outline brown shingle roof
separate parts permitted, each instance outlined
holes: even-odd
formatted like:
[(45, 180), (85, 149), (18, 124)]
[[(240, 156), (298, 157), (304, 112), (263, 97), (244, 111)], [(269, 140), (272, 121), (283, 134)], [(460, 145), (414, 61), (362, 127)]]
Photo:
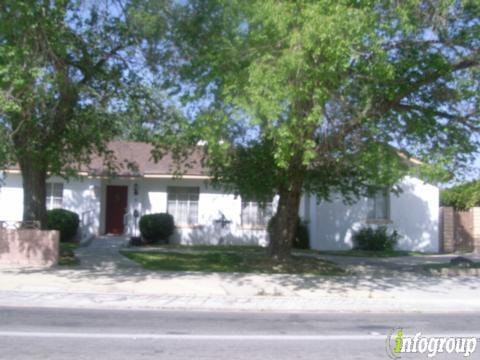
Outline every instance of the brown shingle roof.
[[(172, 176), (178, 174), (189, 176), (208, 176), (206, 169), (203, 165), (203, 152), (200, 147), (193, 149), (185, 161), (179, 166), (170, 153), (165, 154), (162, 158), (155, 162), (152, 154), (153, 146), (147, 143), (126, 141), (111, 141), (108, 145), (108, 154), (93, 156), (89, 165), (81, 165), (81, 172), (86, 172), (88, 175), (99, 176)], [(11, 170), (19, 170), (18, 163), (8, 168)]]
[(119, 141), (113, 141), (108, 144), (109, 154), (106, 158), (103, 156), (96, 156), (85, 169), (90, 175), (107, 175), (113, 173), (118, 176), (172, 175), (177, 174), (196, 176), (205, 176), (207, 173), (202, 161), (203, 153), (199, 147), (192, 150), (186, 160), (180, 165), (175, 161), (171, 153), (166, 154), (156, 163), (152, 154), (153, 146), (149, 144), (141, 142)]

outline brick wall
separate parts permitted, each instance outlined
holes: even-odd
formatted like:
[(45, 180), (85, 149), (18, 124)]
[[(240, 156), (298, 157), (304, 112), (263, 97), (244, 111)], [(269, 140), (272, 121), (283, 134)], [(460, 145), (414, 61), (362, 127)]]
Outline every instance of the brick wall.
[(440, 213), (441, 218), (440, 225), (441, 223), (440, 230), (440, 237), (442, 245), (441, 247), (441, 251), (446, 253), (453, 252), (455, 249), (454, 226), (454, 209), (451, 207), (442, 207)]
[[(451, 207), (442, 207), (440, 210), (440, 219), (439, 223), (440, 227), (440, 231), (441, 251), (446, 253), (463, 250), (461, 240), (462, 231), (464, 238), (467, 232), (469, 241), (467, 248), (471, 251), (473, 246), (473, 251), (480, 252), (480, 207), (476, 207), (469, 210), (470, 214), (468, 212), (462, 212), (456, 211)], [(461, 224), (460, 217), (468, 214), (468, 226), (465, 228), (465, 223)]]
[(478, 253), (480, 253), (480, 207), (476, 207), (472, 209), (473, 213), (473, 229), (474, 247), (474, 251)]
[(58, 263), (59, 253), (59, 231), (47, 231), (35, 229), (20, 229), (16, 230), (10, 229), (0, 229), (0, 266), (26, 267), (53, 266)]

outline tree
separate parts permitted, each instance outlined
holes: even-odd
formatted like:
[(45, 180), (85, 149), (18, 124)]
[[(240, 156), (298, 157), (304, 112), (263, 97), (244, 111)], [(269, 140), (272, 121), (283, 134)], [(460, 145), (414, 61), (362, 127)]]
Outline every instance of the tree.
[[(217, 182), (242, 194), (263, 199), (277, 193), (279, 201), (270, 249), (273, 256), (281, 261), (288, 257), (295, 231), (301, 192), (312, 192), (324, 199), (337, 191), (350, 200), (384, 185), (391, 185), (408, 173), (415, 171), (430, 178), (445, 178), (454, 171), (460, 171), (477, 147), (479, 126), (478, 98), (479, 93), (480, 2), (473, 0), (410, 0), (406, 1), (334, 0), (291, 1), (273, 0), (191, 0), (178, 8), (174, 30), (168, 49), (172, 57), (167, 68), (170, 83), (180, 84), (185, 101), (195, 102), (200, 108), (184, 127), (177, 125), (174, 138), (163, 137), (158, 143), (159, 148), (183, 143), (178, 138), (185, 130), (185, 138), (192, 141), (206, 140), (207, 161)], [(412, 155), (423, 161), (423, 166), (411, 168), (407, 161)]]
[(444, 189), (441, 191), (440, 202), (442, 206), (451, 206), (455, 208), (455, 209), (464, 210), (480, 205), (480, 181), (476, 180), (454, 186), (450, 188)]
[[(166, 30), (163, 19), (168, 11), (168, 1), (154, 1), (128, 0), (88, 2), (73, 0), (8, 0), (0, 2), (0, 167), (17, 162), (22, 172), (24, 195), (24, 220), (39, 220), (44, 227), (46, 220), (46, 180), (49, 175), (73, 176), (81, 164), (87, 163), (92, 154), (106, 152), (106, 141), (121, 132), (132, 99), (144, 93), (149, 80), (139, 74), (148, 73), (145, 60), (153, 60), (155, 53), (154, 45)], [(141, 53), (148, 53), (148, 58), (142, 57)]]

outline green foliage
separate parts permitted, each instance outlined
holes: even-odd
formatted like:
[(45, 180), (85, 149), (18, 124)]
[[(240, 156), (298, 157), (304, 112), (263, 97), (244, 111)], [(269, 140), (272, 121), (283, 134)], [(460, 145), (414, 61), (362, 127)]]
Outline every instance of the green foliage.
[(164, 242), (168, 242), (168, 238), (173, 234), (175, 229), (174, 220), (173, 216), (167, 213), (159, 213), (153, 214), (144, 215), (140, 218), (139, 225), (140, 231), (143, 239), (150, 243), (154, 243), (159, 241)]
[[(298, 217), (296, 230), (295, 237), (292, 243), (292, 247), (296, 249), (310, 249), (310, 238), (308, 226), (308, 222)], [(271, 241), (274, 241), (272, 233), (273, 233), (273, 226), (275, 219), (275, 214), (269, 221), (267, 227), (267, 231), (269, 234)]]
[(259, 247), (245, 251), (244, 246), (225, 247), (214, 247), (199, 249), (192, 253), (190, 247), (186, 250), (168, 248), (168, 251), (122, 251), (122, 254), (132, 260), (137, 262), (146, 269), (160, 271), (185, 271), (245, 273), (280, 273), (326, 275), (345, 275), (345, 271), (332, 262), (309, 256), (294, 256), (286, 262), (279, 263), (267, 256), (266, 249)]
[(455, 186), (447, 189), (443, 189), (440, 194), (440, 200), (441, 206), (450, 206), (460, 210), (470, 209), (471, 207), (480, 206), (480, 181), (473, 181), (471, 182)]
[[(327, 200), (332, 193), (339, 193), (353, 201), (373, 186), (391, 186), (408, 173), (430, 180), (446, 180), (454, 174), (462, 173), (478, 146), (480, 125), (478, 109), (480, 97), (479, 64), (480, 2), (472, 0), (453, 2), (449, 0), (374, 1), (326, 0), (297, 1), (279, 0), (192, 0), (178, 6), (171, 40), (172, 60), (163, 67), (170, 83), (185, 84), (183, 99), (199, 105), (195, 117), (173, 128), (186, 130), (182, 138), (177, 130), (158, 139), (158, 148), (167, 145), (183, 149), (188, 141), (206, 140), (207, 164), (218, 183), (243, 195), (262, 197), (275, 193), (284, 198), (302, 189)], [(414, 157), (424, 162), (413, 167), (408, 157)], [(252, 159), (250, 168), (243, 162)], [(293, 201), (290, 206), (298, 207), (298, 202)]]
[[(245, 145), (238, 145), (232, 153), (227, 155), (227, 159), (214, 158), (220, 155), (216, 152), (212, 152), (208, 160), (210, 164), (215, 165), (211, 167), (211, 174), (214, 175), (214, 184), (222, 186), (225, 190), (230, 190), (240, 195), (245, 198), (251, 198), (264, 203), (272, 201), (275, 194), (275, 189), (278, 183), (282, 181), (281, 176), (276, 166), (272, 153), (271, 143), (265, 142), (252, 142)], [(256, 178), (256, 182), (251, 180)]]
[(297, 227), (297, 231), (296, 236), (293, 243), (293, 248), (298, 249), (310, 249), (310, 239), (308, 225), (307, 221), (299, 220)]
[[(404, 2), (338, 1), (329, 0), (296, 2), (267, 0), (234, 1), (226, 0), (194, 0), (178, 7), (172, 41), (177, 59), (166, 67), (170, 83), (187, 82), (193, 90), (184, 92), (185, 101), (193, 100), (203, 106), (189, 123), (184, 138), (194, 142), (200, 139), (207, 141), (208, 161), (216, 179), (240, 193), (256, 192), (257, 197), (277, 191), (285, 182), (289, 187), (294, 177), (301, 177), (305, 189), (327, 199), (332, 192), (340, 192), (348, 196), (357, 196), (370, 184), (390, 186), (409, 173), (431, 180), (444, 180), (462, 171), (479, 142), (473, 135), (479, 129), (478, 106), (478, 58), (479, 8), (478, 2), (466, 1), (453, 5), (451, 1), (441, 0), (433, 4), (420, 0)], [(170, 140), (168, 135), (158, 140), (159, 145), (186, 147), (178, 132), (173, 132)], [(412, 167), (400, 153), (420, 159), (424, 164)], [(254, 158), (254, 154), (260, 155), (248, 170), (242, 163), (243, 158)], [(272, 178), (261, 175), (268, 170)], [(400, 152), (390, 148), (393, 143)], [(257, 172), (260, 176), (245, 176)]]
[(355, 233), (353, 237), (354, 247), (355, 250), (373, 251), (393, 251), (395, 246), (399, 240), (400, 236), (396, 230), (390, 233), (388, 228), (384, 226), (382, 226), (375, 228), (369, 227), (363, 228)]
[[(75, 175), (80, 167), (96, 154), (107, 154), (106, 141), (126, 133), (125, 127), (134, 127), (131, 120), (142, 121), (142, 117), (134, 118), (130, 117), (133, 100), (142, 98), (144, 104), (152, 98), (145, 95), (147, 87), (156, 88), (154, 73), (148, 63), (157, 57), (156, 45), (165, 30), (165, 13), (169, 7), (168, 1), (130, 0), (85, 2), (74, 0), (50, 1), (6, 0), (0, 3), (0, 168), (16, 161), (25, 174), (27, 168), (34, 169), (27, 175), (40, 186), (28, 190), (40, 192), (46, 174), (68, 177)], [(44, 221), (45, 205), (39, 192), (28, 199), (32, 203), (25, 207), (24, 217)], [(139, 18), (146, 20), (139, 26)]]
[(78, 230), (79, 224), (79, 216), (74, 212), (64, 209), (55, 209), (47, 211), (47, 229), (52, 230), (58, 230), (60, 233), (60, 242), (68, 242), (72, 240), (76, 234)]
[(74, 250), (78, 248), (79, 247), (79, 243), (72, 243), (74, 242), (67, 243), (63, 242), (65, 243), (60, 243), (58, 265), (61, 266), (72, 266), (79, 265), (80, 261), (79, 260), (75, 255)]
[(122, 115), (122, 119), (120, 133), (120, 138), (132, 141), (147, 142), (152, 142), (158, 136), (160, 136), (171, 129), (175, 124), (184, 122), (184, 117), (177, 107), (171, 104), (166, 94), (153, 87), (138, 88), (135, 93), (128, 99), (127, 109)]

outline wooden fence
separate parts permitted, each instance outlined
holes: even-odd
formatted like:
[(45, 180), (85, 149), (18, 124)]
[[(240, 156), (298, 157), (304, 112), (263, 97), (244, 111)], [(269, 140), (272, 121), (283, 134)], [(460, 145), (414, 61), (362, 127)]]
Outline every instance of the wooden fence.
[(446, 253), (455, 252), (471, 252), (473, 251), (480, 252), (480, 207), (476, 207), (465, 211), (460, 211), (456, 210), (451, 207), (442, 207), (440, 210), (440, 239), (442, 247), (441, 251)]

